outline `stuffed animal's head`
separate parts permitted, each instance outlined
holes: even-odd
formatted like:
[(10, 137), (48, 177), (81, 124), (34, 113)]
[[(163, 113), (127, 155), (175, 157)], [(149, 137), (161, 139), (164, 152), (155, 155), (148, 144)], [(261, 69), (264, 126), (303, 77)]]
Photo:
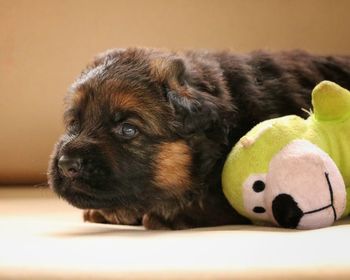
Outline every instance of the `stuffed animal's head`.
[[(330, 84), (327, 82), (316, 87), (313, 93), (313, 102), (315, 113), (306, 120), (296, 116), (288, 116), (270, 120), (260, 123), (244, 136), (235, 146), (227, 158), (223, 172), (222, 180), (224, 193), (234, 208), (243, 215), (256, 222), (269, 223), (289, 228), (316, 228), (330, 225), (344, 213), (346, 202), (346, 193), (343, 177), (333, 159), (323, 150), (319, 147), (318, 142), (324, 141), (324, 136), (317, 135), (317, 119), (324, 119), (329, 111), (317, 105), (326, 102), (316, 102)], [(335, 86), (331, 82), (332, 90)]]

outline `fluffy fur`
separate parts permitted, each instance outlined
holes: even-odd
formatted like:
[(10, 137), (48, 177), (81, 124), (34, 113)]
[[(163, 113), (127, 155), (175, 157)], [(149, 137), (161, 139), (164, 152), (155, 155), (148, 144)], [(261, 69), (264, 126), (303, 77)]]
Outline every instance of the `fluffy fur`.
[[(66, 100), (65, 122), (67, 131), (58, 142), (53, 153), (49, 169), (49, 183), (54, 191), (74, 206), (85, 209), (84, 220), (123, 224), (143, 224), (147, 228), (164, 228), (179, 229), (193, 227), (241, 223), (247, 222), (231, 208), (224, 197), (221, 188), (221, 171), (226, 156), (235, 142), (252, 127), (259, 122), (274, 117), (290, 114), (305, 115), (301, 108), (310, 109), (310, 94), (313, 87), (323, 79), (331, 80), (350, 89), (350, 58), (343, 56), (315, 56), (299, 51), (280, 53), (256, 52), (245, 55), (237, 55), (227, 52), (169, 52), (150, 49), (134, 49), (112, 50), (100, 55), (87, 67), (73, 84)], [(81, 165), (78, 176), (71, 178), (64, 175), (57, 164), (62, 156), (79, 158)], [(136, 133), (130, 137), (123, 134), (131, 126)]]

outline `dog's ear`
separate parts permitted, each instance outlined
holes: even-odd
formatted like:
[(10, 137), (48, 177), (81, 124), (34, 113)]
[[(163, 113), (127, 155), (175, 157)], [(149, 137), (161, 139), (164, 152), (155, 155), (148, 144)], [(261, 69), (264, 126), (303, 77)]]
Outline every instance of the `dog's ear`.
[(152, 68), (157, 79), (164, 85), (164, 89), (166, 96), (172, 107), (176, 111), (176, 116), (183, 127), (182, 131), (186, 134), (197, 133), (201, 131), (206, 133), (210, 137), (217, 137), (221, 138), (221, 143), (227, 135), (229, 123), (235, 112), (230, 95), (228, 92), (220, 70), (217, 64), (206, 64), (202, 61), (197, 62), (195, 61), (186, 62), (184, 58), (174, 56), (156, 59)]

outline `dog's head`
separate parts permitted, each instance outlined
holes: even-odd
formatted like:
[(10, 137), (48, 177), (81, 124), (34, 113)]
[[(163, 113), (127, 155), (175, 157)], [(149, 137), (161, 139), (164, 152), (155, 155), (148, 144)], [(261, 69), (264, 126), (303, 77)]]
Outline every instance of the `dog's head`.
[(217, 65), (186, 56), (145, 49), (111, 50), (99, 56), (87, 67), (73, 84), (67, 96), (64, 117), (66, 132), (57, 143), (49, 167), (49, 182), (54, 191), (76, 207), (83, 208), (105, 208), (134, 207), (144, 211), (170, 198), (180, 198), (198, 192), (210, 171), (221, 156), (222, 147), (226, 142), (229, 120), (234, 110), (221, 75), (217, 70)]

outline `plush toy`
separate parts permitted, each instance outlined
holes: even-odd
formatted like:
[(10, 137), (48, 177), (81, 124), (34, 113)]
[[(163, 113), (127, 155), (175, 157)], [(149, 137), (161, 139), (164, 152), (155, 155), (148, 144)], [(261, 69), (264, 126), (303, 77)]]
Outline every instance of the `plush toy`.
[(294, 115), (273, 119), (260, 123), (239, 140), (227, 158), (223, 171), (222, 180), (224, 193), (231, 204), (239, 213), (256, 223), (265, 224), (272, 224), (288, 228), (310, 229), (328, 226), (341, 217), (349, 214), (350, 210), (349, 188), (350, 184), (350, 92), (336, 84), (328, 81), (323, 81), (315, 87), (312, 93), (313, 111), (306, 120)]

